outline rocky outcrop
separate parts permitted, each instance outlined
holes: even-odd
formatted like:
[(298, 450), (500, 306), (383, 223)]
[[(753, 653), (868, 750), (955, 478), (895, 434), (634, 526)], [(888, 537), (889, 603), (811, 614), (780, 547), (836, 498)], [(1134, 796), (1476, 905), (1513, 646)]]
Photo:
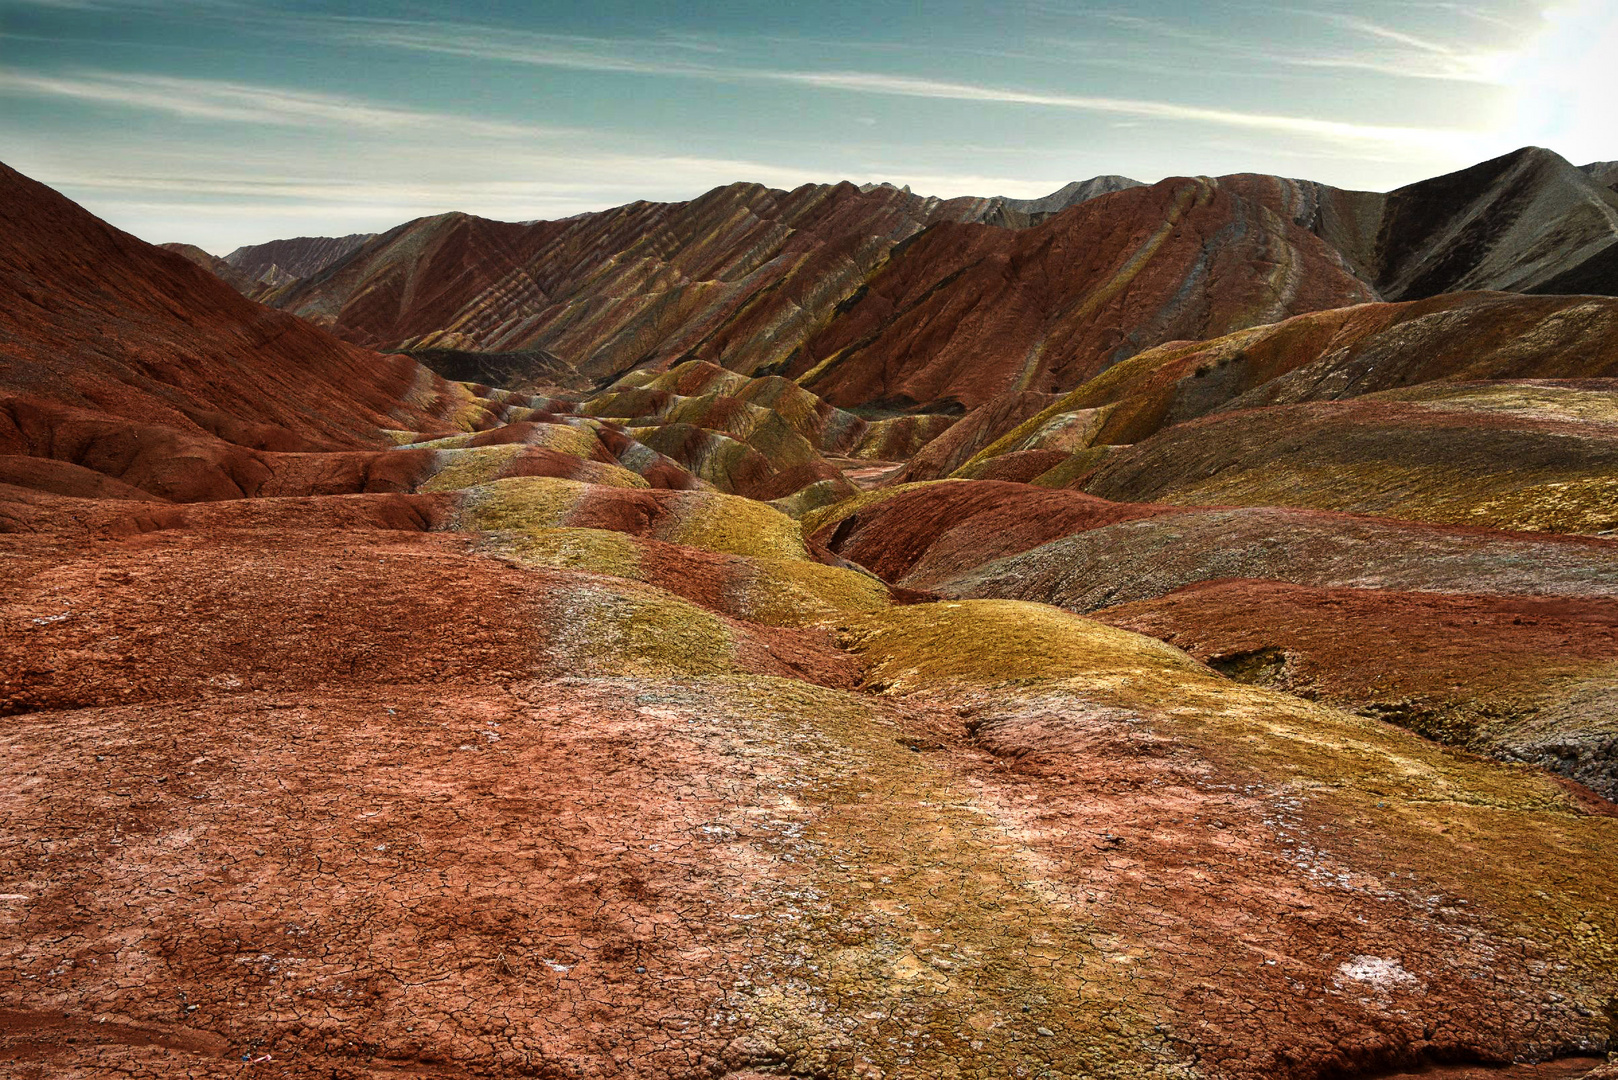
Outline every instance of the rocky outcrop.
[(253, 282), (272, 285), (282, 285), (298, 279), (311, 277), (351, 254), (372, 238), (375, 234), (359, 233), (340, 237), (299, 237), (240, 247), (223, 257), (222, 261)]

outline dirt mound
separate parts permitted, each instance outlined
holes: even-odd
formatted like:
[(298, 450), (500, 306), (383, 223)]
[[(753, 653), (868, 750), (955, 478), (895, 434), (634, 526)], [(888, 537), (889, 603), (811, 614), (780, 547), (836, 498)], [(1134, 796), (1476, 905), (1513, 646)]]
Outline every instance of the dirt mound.
[(1409, 727), (1428, 737), (1512, 760), (1532, 761), (1568, 775), (1612, 799), (1618, 799), (1618, 724), (1606, 722), (1618, 677), (1618, 601), (1536, 597), (1448, 595), (1391, 590), (1311, 588), (1262, 580), (1197, 584), (1153, 600), (1100, 610), (1094, 618), (1167, 641), (1237, 680), (1281, 690)]
[(1090, 529), (963, 572), (927, 586), (951, 595), (1036, 600), (1080, 612), (1154, 599), (1193, 583), (1230, 578), (1260, 578), (1318, 587), (1383, 588), (1407, 591), (1522, 596), (1610, 598), (1618, 594), (1618, 541), (1418, 525), (1384, 519), (1264, 507), (1260, 509), (1193, 509)]
[(1374, 395), (1343, 402), (1285, 406), (1222, 413), (1178, 425), (1106, 458), (1083, 488), (1107, 499), (1185, 504), (1307, 507), (1508, 530), (1539, 530), (1593, 534), (1618, 529), (1618, 419), (1613, 389), (1499, 384)]
[(1013, 555), (1072, 534), (1121, 522), (1175, 512), (1171, 508), (1112, 503), (1076, 492), (1046, 490), (1016, 483), (985, 480), (918, 484), (877, 491), (805, 517), (803, 525), (815, 541), (888, 580), (919, 589), (1000, 558)]

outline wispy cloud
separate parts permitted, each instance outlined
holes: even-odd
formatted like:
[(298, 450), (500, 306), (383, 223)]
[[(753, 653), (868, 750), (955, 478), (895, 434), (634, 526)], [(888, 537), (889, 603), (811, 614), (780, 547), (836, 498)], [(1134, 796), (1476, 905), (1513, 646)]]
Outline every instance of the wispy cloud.
[(462, 25), (369, 21), (363, 33), (366, 41), (407, 49), (567, 69), (713, 80), (785, 84), (837, 92), (1061, 109), (1132, 118), (1193, 122), (1323, 139), (1341, 143), (1428, 143), (1449, 137), (1445, 132), (1197, 106), (1144, 99), (1068, 94), (890, 74), (853, 71), (793, 71), (669, 61), (635, 54), (610, 52), (599, 40), (581, 44), (579, 40), (547, 35), (515, 34)]
[(357, 128), (409, 132), (430, 124), (485, 137), (522, 138), (556, 134), (560, 129), (460, 117), (441, 113), (388, 106), (349, 97), (206, 79), (93, 71), (46, 74), (0, 69), (0, 93), (69, 99), (163, 113), (191, 120), (307, 127)]
[(1505, 54), (1500, 51), (1447, 44), (1355, 15), (1322, 11), (1304, 11), (1303, 14), (1374, 40), (1390, 43), (1398, 48), (1390, 52), (1313, 55), (1282, 55), (1281, 62), (1294, 66), (1364, 70), (1400, 77), (1493, 83), (1499, 82)]
[(1189, 29), (1168, 21), (1118, 12), (1094, 11), (1082, 13), (1085, 17), (1134, 35), (1133, 45), (1151, 54), (1155, 68), (1162, 69), (1164, 51), (1176, 45), (1194, 56), (1201, 71), (1211, 55), (1242, 61), (1249, 66), (1247, 74), (1281, 75), (1288, 69), (1329, 69), (1365, 71), (1398, 78), (1476, 82), (1497, 82), (1501, 55), (1493, 51), (1447, 45), (1353, 15), (1305, 9), (1293, 13), (1328, 23), (1368, 38), (1396, 46), (1378, 51), (1313, 51), (1309, 42), (1303, 39), (1284, 49), (1261, 49), (1250, 42)]
[(861, 73), (782, 72), (769, 77), (830, 89), (926, 98), (1018, 104), (1166, 121), (1185, 121), (1314, 137), (1339, 142), (1421, 143), (1450, 138), (1452, 133), (1425, 129), (1358, 124), (1300, 117), (1195, 106), (1149, 100), (1034, 92), (955, 82)]
[(1316, 17), (1372, 37), (1376, 37), (1437, 55), (1452, 56), (1458, 55), (1458, 50), (1451, 46), (1419, 37), (1413, 34), (1379, 24), (1359, 16), (1330, 12), (1312, 12)]

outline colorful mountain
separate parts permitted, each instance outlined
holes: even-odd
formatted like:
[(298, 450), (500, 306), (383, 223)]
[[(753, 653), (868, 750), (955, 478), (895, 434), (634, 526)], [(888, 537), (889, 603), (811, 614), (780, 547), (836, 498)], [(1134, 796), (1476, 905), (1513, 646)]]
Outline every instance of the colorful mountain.
[[(1601, 163), (1578, 169), (1548, 150), (1529, 148), (1383, 195), (1264, 175), (1166, 180), (1149, 188), (1118, 176), (1071, 184), (1043, 199), (927, 199), (888, 185), (807, 186), (790, 192), (733, 184), (686, 203), (637, 204), (560, 221), (506, 224), (455, 213), (411, 222), (378, 237), (304, 238), (235, 251), (225, 261), (254, 280), (251, 293), (366, 347), (533, 357), (559, 386), (576, 370), (587, 382), (698, 358), (746, 374), (784, 373), (838, 406), (975, 407), (1007, 391), (1066, 392), (1121, 360), (1170, 341), (1211, 338), (1307, 312), (1378, 300), (1414, 300), (1467, 290), (1561, 294), (1618, 292), (1618, 198)], [(529, 385), (509, 363), (494, 366), (508, 388)]]
[[(1342, 192), (1314, 220), (1270, 177), (1103, 183), (1038, 200), (926, 200), (894, 188), (720, 189), (696, 201), (517, 226), (452, 215), (381, 234), (283, 288), (310, 318), (249, 301), (203, 269), (208, 259), (149, 247), (7, 170), (0, 179), (0, 814), (0, 1062), (26, 1076), (539, 1077), (760, 1080), (768, 1076), (1321, 1080), (1326, 1077), (1601, 1078), (1618, 1043), (1618, 916), (1610, 871), (1618, 840), (1618, 541), (1614, 529), (1614, 299), (1476, 291), (1390, 304), (1344, 247), (1365, 201)], [(1554, 201), (1483, 199), (1534, 219), (1490, 232), (1476, 265), (1590, 266), (1588, 237), (1551, 222)], [(385, 348), (408, 345), (445, 368), (514, 382), (457, 381)]]

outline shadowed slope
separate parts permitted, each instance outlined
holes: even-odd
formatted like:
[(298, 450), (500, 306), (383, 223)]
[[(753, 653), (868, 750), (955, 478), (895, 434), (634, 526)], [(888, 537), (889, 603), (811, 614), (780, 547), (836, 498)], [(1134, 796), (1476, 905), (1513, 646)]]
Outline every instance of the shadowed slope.
[(379, 445), (381, 428), (436, 426), (447, 384), (404, 357), (385, 357), (335, 340), (299, 320), (254, 304), (183, 257), (152, 247), (105, 224), (53, 191), (0, 165), (0, 292), (11, 298), (0, 320), (0, 384), (9, 393), (264, 449), (285, 450)]
[(1482, 288), (1545, 293), (1613, 293), (1618, 290), (1618, 195), (1550, 151), (1529, 147), (1450, 175), (1401, 188), (1388, 196), (1379, 236), (1376, 282), (1389, 299), (1410, 299), (1445, 292)]

